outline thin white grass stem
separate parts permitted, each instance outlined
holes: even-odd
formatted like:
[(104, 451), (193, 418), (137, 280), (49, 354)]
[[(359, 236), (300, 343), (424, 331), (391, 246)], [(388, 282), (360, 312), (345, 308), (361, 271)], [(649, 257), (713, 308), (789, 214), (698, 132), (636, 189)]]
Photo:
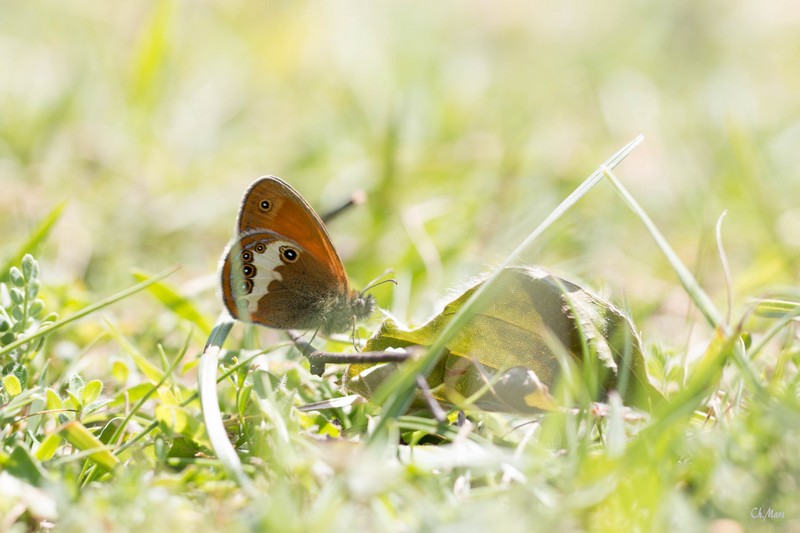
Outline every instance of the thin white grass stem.
[(221, 348), (233, 324), (231, 317), (223, 311), (214, 327), (201, 357), (198, 379), (198, 388), (206, 431), (212, 446), (219, 460), (228, 473), (247, 493), (254, 493), (254, 489), (249, 479), (245, 474), (240, 460), (227, 436), (220, 411), (217, 390), (217, 380), (216, 376)]

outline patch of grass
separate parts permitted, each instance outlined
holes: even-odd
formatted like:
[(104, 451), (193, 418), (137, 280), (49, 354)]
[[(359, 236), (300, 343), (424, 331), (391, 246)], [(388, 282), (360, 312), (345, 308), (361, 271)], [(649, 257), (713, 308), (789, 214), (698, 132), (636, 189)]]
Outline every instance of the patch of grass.
[[(51, 521), (66, 529), (84, 527), (89, 519), (115, 520), (134, 512), (137, 527), (160, 527), (178, 519), (203, 530), (225, 522), (236, 529), (287, 527), (305, 529), (468, 527), (517, 527), (535, 521), (544, 528), (645, 529), (699, 528), (721, 518), (747, 523), (754, 509), (787, 517), (798, 511), (796, 498), (800, 464), (796, 460), (800, 422), (795, 361), (800, 353), (793, 328), (800, 304), (790, 299), (764, 301), (759, 309), (770, 312), (765, 340), (754, 346), (748, 340), (757, 333), (744, 318), (734, 329), (728, 325), (628, 191), (608, 169), (601, 169), (648, 227), (694, 301), (717, 329), (703, 355), (687, 368), (683, 386), (648, 419), (623, 410), (618, 396), (611, 394), (609, 405), (524, 416), (472, 411), (460, 427), (452, 410), (447, 425), (362, 401), (308, 412), (300, 406), (341, 397), (339, 368), (317, 378), (282, 342), (253, 353), (241, 342), (231, 351), (220, 351), (234, 324), (223, 317), (214, 329), (199, 368), (202, 404), (177, 372), (190, 370), (196, 362), (185, 360), (192, 333), (171, 360), (160, 346), (159, 367), (114, 325), (106, 323), (107, 335), (128, 355), (116, 361), (108, 378), (86, 381), (80, 374), (48, 372), (46, 340), (62, 327), (148, 287), (170, 313), (194, 323), (197, 311), (187, 314), (187, 301), (157, 276), (61, 321), (43, 320), (38, 263), (29, 254), (9, 270), (4, 286), (2, 410), (3, 472), (11, 489), (6, 496), (8, 525), (42, 527)], [(767, 382), (751, 366), (770, 338), (781, 337), (782, 380)], [(415, 389), (395, 387), (400, 402), (409, 406)], [(664, 389), (668, 374), (656, 370)], [(167, 504), (178, 509), (167, 517)]]
[[(34, 1), (0, 6), (0, 57), (9, 67), (0, 77), (0, 356), (0, 531), (170, 530), (614, 530), (797, 529), (800, 518), (800, 362), (796, 160), (798, 101), (796, 9), (771, 10), (745, 2), (721, 11), (683, 0), (644, 10), (627, 2), (588, 6), (523, 4), (267, 3), (87, 2), (52, 5)], [(373, 291), (380, 305), (400, 321), (415, 327), (497, 265), (547, 217), (513, 261), (540, 264), (626, 307), (644, 340), (648, 372), (668, 401), (649, 416), (628, 410), (613, 393), (599, 406), (579, 394), (592, 369), (584, 368), (561, 394), (579, 399), (570, 408), (533, 416), (469, 410), (463, 422), (450, 406), (445, 423), (404, 410), (414, 391), (414, 368), (429, 368), (446, 337), (384, 387), (377, 403), (353, 397), (342, 386), (344, 369), (333, 364), (319, 377), (283, 333), (212, 320), (220, 312), (216, 268), (232, 228), (240, 195), (252, 178), (270, 172), (285, 178), (323, 213), (363, 187), (370, 201), (332, 221), (330, 228), (356, 288), (392, 267), (399, 286), (382, 285)], [(641, 131), (648, 139), (616, 171), (597, 174), (594, 186), (564, 212), (553, 210), (609, 152)], [(315, 345), (329, 352), (352, 351), (350, 339), (315, 339)], [(379, 327), (378, 315), (356, 331), (364, 339)], [(211, 359), (199, 359), (207, 340), (222, 349)]]

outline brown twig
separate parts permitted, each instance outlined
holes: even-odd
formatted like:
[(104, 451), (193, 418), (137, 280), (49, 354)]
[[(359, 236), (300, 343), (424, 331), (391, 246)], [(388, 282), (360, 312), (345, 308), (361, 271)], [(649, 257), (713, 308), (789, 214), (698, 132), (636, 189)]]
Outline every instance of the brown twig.
[(326, 364), (376, 363), (395, 362), (402, 362), (407, 360), (415, 355), (410, 351), (376, 351), (346, 354), (347, 353), (340, 353), (324, 352), (316, 349), (309, 343), (302, 340), (300, 332), (293, 330), (288, 330), (288, 334), (290, 338), (301, 352), (309, 361), (312, 374), (317, 375), (323, 375)]
[[(415, 356), (419, 348), (415, 346), (406, 351), (377, 351), (354, 353), (348, 354), (317, 351), (309, 342), (302, 340), (300, 332), (293, 330), (286, 331), (290, 338), (305, 357), (309, 360), (311, 373), (320, 377), (324, 372), (326, 364), (378, 363), (395, 362), (403, 362)], [(447, 414), (433, 395), (427, 381), (422, 374), (416, 376), (416, 382), (428, 407), (436, 420), (440, 423), (447, 423)]]
[(360, 189), (353, 192), (349, 200), (337, 207), (323, 214), (321, 218), (326, 225), (328, 223), (333, 219), (338, 216), (351, 207), (361, 205), (366, 202), (366, 192)]
[(447, 422), (447, 414), (433, 395), (427, 381), (423, 375), (419, 374), (416, 377), (416, 382), (423, 396), (435, 419), (441, 424)]

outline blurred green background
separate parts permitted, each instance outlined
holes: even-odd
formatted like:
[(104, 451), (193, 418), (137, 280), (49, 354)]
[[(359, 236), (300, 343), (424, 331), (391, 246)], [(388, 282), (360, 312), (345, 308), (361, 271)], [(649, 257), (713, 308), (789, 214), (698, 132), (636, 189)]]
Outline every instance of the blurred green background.
[[(721, 308), (725, 306), (725, 286), (713, 236), (716, 219), (728, 209), (722, 232), (732, 268), (737, 309), (769, 286), (797, 283), (800, 242), (800, 70), (800, 5), (795, 2), (456, 2), (287, 2), (206, 1), (110, 2), (79, 0), (70, 2), (2, 2), (0, 20), (0, 253), (11, 253), (38, 220), (65, 199), (67, 209), (40, 257), (49, 283), (85, 284), (87, 301), (129, 286), (131, 267), (155, 272), (178, 263), (185, 267), (171, 278), (213, 317), (221, 307), (216, 294), (216, 263), (231, 234), (242, 192), (255, 177), (272, 172), (292, 183), (320, 212), (338, 205), (359, 187), (369, 192), (369, 203), (335, 220), (330, 229), (356, 288), (392, 267), (401, 286), (375, 289), (380, 303), (407, 320), (422, 320), (448, 291), (498, 263), (593, 169), (639, 132), (646, 141), (617, 171)], [(696, 317), (673, 274), (641, 225), (604, 183), (547, 233), (526, 261), (546, 266), (629, 305), (646, 340), (683, 344)], [(138, 318), (152, 315), (153, 302), (141, 297), (125, 311)]]
[[(133, 284), (132, 269), (156, 272), (179, 264), (184, 267), (168, 279), (212, 320), (221, 311), (216, 265), (232, 233), (242, 193), (256, 177), (270, 172), (287, 180), (323, 214), (363, 188), (370, 200), (335, 219), (329, 228), (357, 289), (391, 268), (400, 285), (374, 288), (379, 305), (416, 324), (502, 260), (596, 167), (641, 132), (645, 141), (616, 171), (721, 310), (727, 307), (726, 283), (715, 240), (716, 221), (727, 210), (721, 230), (732, 273), (734, 325), (757, 297), (779, 286), (797, 289), (800, 258), (800, 3), (786, 0), (709, 2), (320, 1), (168, 0), (138, 2), (6, 0), (0, 7), (0, 256), (9, 262), (41, 220), (63, 203), (64, 213), (39, 251), (43, 301), (63, 318)], [(629, 308), (645, 342), (650, 374), (669, 395), (672, 410), (649, 426), (643, 439), (613, 411), (607, 424), (584, 415), (558, 414), (520, 423), (507, 416), (470, 413), (479, 434), (492, 440), (462, 457), (456, 445), (399, 447), (409, 461), (387, 461), (361, 445), (379, 408), (369, 403), (314, 416), (294, 407), (341, 395), (336, 371), (319, 380), (281, 351), (257, 371), (247, 364), (220, 385), (222, 413), (261, 496), (249, 498), (225, 480), (205, 445), (198, 403), (177, 407), (196, 390), (194, 366), (205, 339), (197, 326), (170, 388), (140, 405), (126, 438), (136, 446), (116, 448), (125, 466), (100, 479), (71, 442), (51, 440), (80, 410), (35, 415), (0, 404), (3, 436), (0, 463), (6, 494), (0, 501), (0, 528), (50, 529), (41, 519), (54, 519), (59, 530), (186, 528), (239, 530), (296, 529), (421, 529), (450, 524), (452, 530), (621, 530), (797, 527), (800, 480), (797, 321), (785, 325), (766, 350), (757, 345), (777, 322), (760, 317), (742, 328), (754, 337), (751, 366), (727, 359), (721, 386), (705, 398), (703, 365), (686, 365), (715, 338), (644, 227), (606, 183), (601, 183), (554, 225), (524, 257)], [(53, 334), (29, 363), (28, 398), (48, 387), (59, 402), (82, 376), (114, 404), (81, 421), (98, 434), (126, 414), (136, 397), (161, 385), (140, 369), (181, 356), (189, 323), (149, 294), (140, 294)], [(44, 489), (33, 493), (8, 484), (21, 457)], [(279, 401), (249, 389), (268, 369), (280, 384)], [(786, 513), (786, 521), (757, 523), (750, 513), (759, 506)], [(566, 447), (541, 438), (536, 426), (564, 431)], [(413, 432), (432, 438), (443, 428), (431, 424)], [(59, 513), (25, 510), (49, 502)], [(509, 468), (505, 451), (522, 460)]]

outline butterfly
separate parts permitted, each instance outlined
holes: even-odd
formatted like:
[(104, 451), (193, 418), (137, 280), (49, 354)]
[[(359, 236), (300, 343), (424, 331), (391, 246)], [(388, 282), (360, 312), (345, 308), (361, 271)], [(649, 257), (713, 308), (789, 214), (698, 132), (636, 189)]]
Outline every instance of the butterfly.
[(225, 307), (234, 318), (278, 329), (318, 330), (325, 334), (343, 332), (353, 327), (355, 322), (368, 317), (375, 307), (374, 297), (351, 289), (344, 266), (321, 219), (296, 190), (276, 176), (266, 176), (256, 180), (244, 194), (237, 221), (237, 236), (227, 248), (221, 261), (222, 294)]

